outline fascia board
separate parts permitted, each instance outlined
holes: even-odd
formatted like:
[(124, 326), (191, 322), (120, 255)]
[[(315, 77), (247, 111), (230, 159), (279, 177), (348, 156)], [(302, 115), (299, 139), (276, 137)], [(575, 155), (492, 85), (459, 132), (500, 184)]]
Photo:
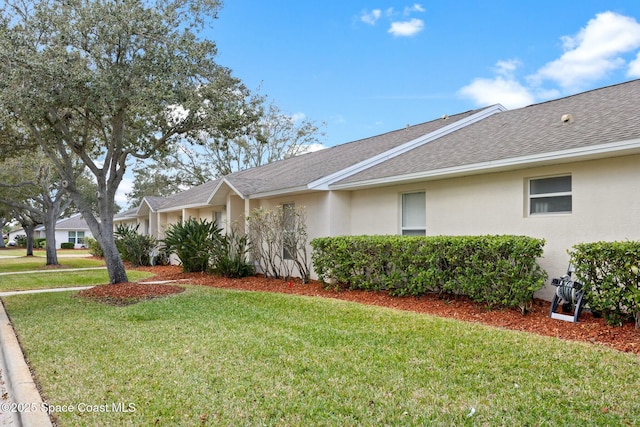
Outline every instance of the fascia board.
[(207, 200), (207, 204), (211, 203), (212, 199), (216, 196), (217, 192), (222, 188), (223, 184), (225, 184), (237, 195), (242, 199), (245, 199), (245, 196), (239, 191), (237, 189), (234, 185), (225, 178), (222, 178), (216, 186)]
[(206, 203), (192, 203), (194, 204), (178, 205), (174, 206), (160, 209), (157, 210), (158, 213), (164, 213), (184, 210), (185, 209), (192, 209), (196, 208), (197, 209), (206, 207), (209, 205)]
[(445, 126), (430, 133), (417, 138), (365, 160), (315, 181), (308, 184), (308, 189), (323, 190), (327, 190), (335, 183), (390, 159), (405, 153), (420, 146), (449, 134), (486, 118), (497, 113), (507, 111), (507, 109), (500, 104), (496, 104), (470, 116), (459, 120), (449, 125)]
[(428, 171), (368, 180), (353, 183), (337, 184), (331, 185), (330, 190), (344, 190), (398, 184), (409, 181), (437, 179), (503, 170), (511, 170), (523, 167), (531, 167), (537, 164), (543, 164), (585, 160), (608, 157), (627, 151), (640, 153), (640, 138), (614, 143), (602, 144), (591, 146), (512, 158), (465, 165)]
[(253, 194), (248, 196), (249, 199), (254, 199), (267, 198), (286, 195), (304, 192), (308, 192), (310, 190), (318, 190), (310, 187), (306, 186), (302, 186), (285, 189), (281, 189), (268, 192), (259, 193)]
[(146, 204), (151, 212), (155, 212), (155, 211), (152, 207), (145, 196), (144, 198), (143, 196), (142, 202), (138, 206), (135, 211), (135, 215), (138, 215), (142, 206), (143, 203)]

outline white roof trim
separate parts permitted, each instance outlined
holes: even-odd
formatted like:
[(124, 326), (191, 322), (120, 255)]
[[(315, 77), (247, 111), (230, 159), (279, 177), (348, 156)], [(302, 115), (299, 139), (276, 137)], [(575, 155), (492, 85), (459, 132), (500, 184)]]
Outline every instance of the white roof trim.
[(238, 190), (230, 181), (225, 178), (224, 177), (224, 181), (241, 199), (245, 199), (246, 197), (243, 193)]
[(636, 149), (640, 154), (640, 138), (630, 140), (557, 151), (479, 163), (458, 166), (408, 174), (360, 181), (360, 182), (330, 185), (332, 190), (347, 189), (354, 189), (358, 188), (392, 184), (423, 179), (443, 178), (445, 177), (467, 175), (484, 171), (514, 169), (519, 166), (562, 161), (577, 160), (586, 160), (590, 158), (602, 158), (609, 154)]
[(242, 199), (245, 199), (245, 196), (239, 191), (237, 189), (226, 177), (223, 177), (216, 186), (207, 200), (207, 204), (211, 203), (212, 199), (216, 196), (216, 194), (221, 188), (223, 184), (225, 184)]
[(394, 148), (384, 152), (317, 180), (308, 184), (308, 189), (323, 190), (328, 190), (332, 184), (402, 154), (472, 124), (482, 120), (496, 113), (507, 111), (501, 104), (497, 104), (427, 134), (414, 139)]
[(310, 188), (307, 185), (303, 186), (295, 187), (284, 189), (280, 189), (267, 192), (253, 194), (249, 196), (249, 199), (253, 199), (266, 198), (294, 193), (305, 192), (309, 190), (317, 190), (317, 188)]
[(157, 213), (165, 213), (179, 211), (187, 209), (198, 209), (203, 208), (208, 206), (208, 204), (196, 203), (192, 203), (190, 204), (178, 205), (176, 206), (163, 208), (157, 210)]

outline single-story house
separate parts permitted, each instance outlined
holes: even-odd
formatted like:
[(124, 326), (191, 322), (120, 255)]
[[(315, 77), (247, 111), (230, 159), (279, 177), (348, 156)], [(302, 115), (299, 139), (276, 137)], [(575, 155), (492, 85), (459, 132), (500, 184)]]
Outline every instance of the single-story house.
[[(141, 205), (116, 217), (115, 222), (144, 224), (143, 231), (161, 238), (166, 225), (189, 217), (213, 219), (227, 226), (234, 221), (241, 223), (254, 208), (288, 205), (306, 206), (309, 237), (372, 234), (438, 235), (515, 234), (546, 238), (544, 256), (539, 262), (551, 277), (562, 275), (568, 266), (568, 250), (581, 241), (640, 240), (640, 198), (637, 191), (640, 183), (640, 79), (512, 110), (497, 105), (439, 118), (435, 120), (231, 174), (165, 199), (145, 198)], [(549, 300), (554, 288), (548, 287), (537, 294)]]
[[(84, 218), (79, 214), (75, 214), (69, 217), (61, 219), (56, 222), (55, 230), (56, 248), (60, 250), (61, 243), (65, 242), (74, 243), (75, 248), (79, 248), (84, 247), (83, 238), (92, 238), (93, 236)], [(39, 225), (34, 230), (34, 238), (46, 238), (44, 225)], [(19, 228), (9, 233), (9, 241), (15, 241), (15, 237), (21, 235), (26, 235), (24, 229)]]

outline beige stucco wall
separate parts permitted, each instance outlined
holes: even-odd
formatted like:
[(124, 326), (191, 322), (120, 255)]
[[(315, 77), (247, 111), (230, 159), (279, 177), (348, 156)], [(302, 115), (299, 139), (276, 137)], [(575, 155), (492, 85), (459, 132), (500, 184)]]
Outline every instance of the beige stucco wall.
[[(400, 193), (425, 190), (426, 195), (427, 235), (514, 234), (546, 238), (544, 257), (539, 261), (551, 277), (559, 276), (566, 270), (569, 258), (567, 252), (575, 243), (602, 240), (640, 240), (640, 196), (637, 190), (640, 183), (640, 156), (622, 157), (466, 177), (355, 191), (351, 198), (351, 234), (400, 234)], [(562, 174), (572, 174), (572, 214), (563, 214), (530, 216), (527, 212), (527, 179)], [(553, 288), (549, 287), (538, 293), (540, 297), (548, 299), (552, 297)]]

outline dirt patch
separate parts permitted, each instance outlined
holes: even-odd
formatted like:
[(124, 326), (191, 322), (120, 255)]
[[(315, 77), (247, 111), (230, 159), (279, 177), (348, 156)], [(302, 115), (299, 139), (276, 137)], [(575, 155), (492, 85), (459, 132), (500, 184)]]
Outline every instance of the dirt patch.
[[(507, 309), (488, 311), (484, 306), (472, 302), (465, 298), (440, 298), (434, 295), (427, 295), (419, 297), (393, 297), (384, 292), (348, 291), (325, 290), (321, 283), (316, 281), (304, 285), (298, 280), (286, 281), (255, 276), (241, 279), (228, 279), (200, 273), (182, 273), (179, 266), (163, 266), (161, 267), (141, 267), (137, 269), (155, 273), (157, 275), (145, 281), (174, 280), (184, 283), (222, 288), (255, 291), (275, 292), (332, 298), (434, 315), (509, 329), (522, 331), (569, 340), (580, 341), (603, 345), (622, 351), (640, 354), (640, 331), (631, 323), (618, 327), (607, 326), (602, 318), (594, 318), (589, 312), (581, 314), (579, 323), (572, 323), (548, 318), (550, 303), (542, 300), (535, 300), (530, 312), (523, 317), (518, 310)], [(167, 288), (180, 288), (176, 286), (141, 284), (110, 285), (93, 288), (111, 294), (109, 298), (119, 299), (120, 288), (129, 297), (140, 288), (140, 292), (147, 293), (147, 299), (152, 297), (155, 289), (160, 297), (162, 292), (172, 293)]]

